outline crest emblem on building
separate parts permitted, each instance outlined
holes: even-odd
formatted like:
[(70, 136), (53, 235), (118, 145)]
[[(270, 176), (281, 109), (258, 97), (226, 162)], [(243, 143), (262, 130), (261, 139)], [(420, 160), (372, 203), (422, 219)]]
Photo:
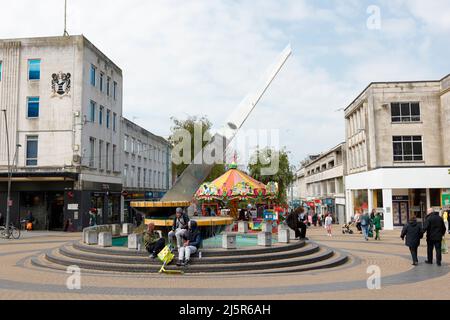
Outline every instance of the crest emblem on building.
[(60, 73), (56, 73), (52, 74), (52, 79), (51, 84), (53, 96), (57, 96), (62, 97), (70, 94), (71, 86), (71, 75), (70, 73), (66, 73), (58, 72)]

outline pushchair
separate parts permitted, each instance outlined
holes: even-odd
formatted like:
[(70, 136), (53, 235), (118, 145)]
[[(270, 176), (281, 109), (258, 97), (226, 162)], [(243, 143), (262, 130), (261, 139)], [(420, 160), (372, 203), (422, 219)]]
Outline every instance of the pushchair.
[(354, 232), (351, 228), (353, 225), (354, 227), (354, 222), (352, 222), (348, 224), (344, 224), (342, 228), (342, 233), (345, 234), (354, 234)]

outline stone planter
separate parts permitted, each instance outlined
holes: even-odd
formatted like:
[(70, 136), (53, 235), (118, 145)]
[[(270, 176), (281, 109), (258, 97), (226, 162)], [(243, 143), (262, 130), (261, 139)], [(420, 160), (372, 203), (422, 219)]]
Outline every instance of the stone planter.
[(98, 236), (98, 245), (102, 247), (112, 247), (112, 234), (108, 232), (100, 232)]
[(121, 225), (119, 224), (114, 224), (113, 226), (112, 224), (111, 230), (112, 236), (120, 236), (122, 229)]
[(258, 233), (258, 246), (261, 246), (268, 247), (272, 246), (272, 233), (266, 232), (260, 232), (262, 233)]
[(278, 242), (281, 243), (286, 243), (286, 244), (290, 242), (290, 233), (288, 229), (279, 229), (278, 234)]
[(142, 235), (138, 234), (132, 234), (128, 235), (128, 249), (133, 250), (140, 250), (141, 248), (142, 239), (143, 239)]
[(261, 224), (262, 228), (262, 232), (265, 232), (272, 233), (273, 229), (273, 224), (270, 222), (264, 222)]
[(97, 245), (98, 243), (98, 235), (97, 231), (91, 230), (87, 231), (85, 231), (84, 234), (85, 237), (84, 242), (89, 245)]
[(236, 238), (236, 234), (223, 234), (222, 239), (222, 248), (225, 249), (237, 249)]
[(247, 221), (239, 221), (238, 224), (238, 232), (241, 233), (248, 233), (248, 231), (249, 225)]
[(122, 227), (122, 234), (127, 235), (128, 235), (132, 234), (133, 230), (133, 224), (123, 224)]

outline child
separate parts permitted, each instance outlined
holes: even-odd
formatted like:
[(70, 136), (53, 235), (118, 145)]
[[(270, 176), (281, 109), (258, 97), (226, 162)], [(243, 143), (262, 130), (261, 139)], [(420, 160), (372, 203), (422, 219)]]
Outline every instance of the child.
[(418, 224), (415, 216), (412, 216), (408, 224), (403, 228), (401, 235), (402, 240), (406, 239), (406, 246), (408, 246), (410, 250), (414, 266), (418, 266), (418, 248), (420, 245), (420, 241), (423, 237), (423, 231), (420, 225)]
[(375, 240), (382, 240), (380, 239), (381, 221), (381, 216), (379, 212), (378, 211), (375, 215), (375, 217), (373, 219), (373, 223), (375, 227), (375, 229), (376, 235)]
[(329, 214), (325, 219), (325, 226), (329, 237), (332, 237), (332, 226), (333, 220), (331, 216), (331, 214)]

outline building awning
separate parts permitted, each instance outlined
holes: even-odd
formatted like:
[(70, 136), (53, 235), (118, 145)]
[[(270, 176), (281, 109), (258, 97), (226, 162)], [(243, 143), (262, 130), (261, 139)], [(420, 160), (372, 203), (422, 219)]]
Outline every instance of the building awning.
[[(55, 172), (17, 172), (12, 174), (12, 182), (41, 182), (64, 181), (74, 181), (78, 180), (79, 173), (65, 172), (59, 172), (61, 173)], [(0, 182), (8, 182), (8, 172), (0, 172)]]

